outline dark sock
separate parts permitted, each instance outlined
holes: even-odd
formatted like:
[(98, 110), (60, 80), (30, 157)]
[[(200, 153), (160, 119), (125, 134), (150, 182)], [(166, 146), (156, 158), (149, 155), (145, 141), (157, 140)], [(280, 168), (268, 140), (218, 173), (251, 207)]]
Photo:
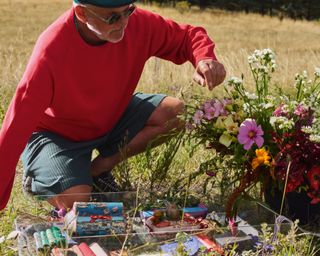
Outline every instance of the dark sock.
[(112, 171), (106, 171), (99, 175), (100, 176), (93, 177), (93, 192), (97, 193), (102, 192), (118, 192), (120, 191), (120, 187), (119, 186), (116, 182), (114, 177), (111, 172)]

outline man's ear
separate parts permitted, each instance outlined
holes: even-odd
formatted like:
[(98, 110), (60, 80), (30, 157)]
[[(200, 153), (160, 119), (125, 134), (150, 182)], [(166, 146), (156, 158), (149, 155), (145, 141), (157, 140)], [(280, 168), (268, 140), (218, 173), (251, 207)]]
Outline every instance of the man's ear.
[(87, 22), (87, 17), (85, 12), (85, 8), (83, 6), (77, 5), (74, 8), (76, 17), (80, 22), (85, 23)]

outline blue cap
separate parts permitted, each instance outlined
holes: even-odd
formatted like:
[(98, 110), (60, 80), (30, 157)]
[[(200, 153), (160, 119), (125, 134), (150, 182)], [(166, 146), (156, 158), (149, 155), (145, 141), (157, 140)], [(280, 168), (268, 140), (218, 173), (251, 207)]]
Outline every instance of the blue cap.
[(131, 4), (132, 3), (136, 1), (137, 0), (74, 0), (75, 3), (80, 4), (90, 4), (95, 6), (111, 8), (114, 7), (118, 7)]

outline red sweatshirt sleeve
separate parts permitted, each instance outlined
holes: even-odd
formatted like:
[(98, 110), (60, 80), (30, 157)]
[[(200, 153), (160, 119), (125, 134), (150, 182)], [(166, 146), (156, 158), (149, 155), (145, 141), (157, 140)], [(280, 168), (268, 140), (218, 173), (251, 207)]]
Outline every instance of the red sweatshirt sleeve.
[(165, 19), (158, 15), (154, 14), (148, 14), (153, 17), (143, 25), (149, 24), (151, 38), (151, 42), (149, 44), (151, 48), (151, 54), (154, 56), (171, 61), (177, 64), (181, 64), (189, 60), (195, 67), (199, 61), (205, 59), (216, 59), (214, 52), (214, 43), (208, 36), (204, 28), (191, 26), (192, 25), (180, 25), (173, 21)]
[(0, 131), (0, 210), (5, 208), (10, 196), (13, 184), (15, 173), (15, 169), (20, 156), (28, 140), (38, 123), (40, 118), (44, 113), (45, 109), (50, 105), (53, 89), (53, 82), (48, 65), (46, 64), (45, 57), (41, 56), (34, 51), (23, 77), (18, 86), (15, 95), (10, 104), (8, 109)]

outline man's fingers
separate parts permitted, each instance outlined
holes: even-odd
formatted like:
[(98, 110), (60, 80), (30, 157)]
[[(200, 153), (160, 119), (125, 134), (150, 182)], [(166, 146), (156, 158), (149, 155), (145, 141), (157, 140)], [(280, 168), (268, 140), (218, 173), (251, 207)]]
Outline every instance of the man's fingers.
[(205, 79), (196, 71), (193, 76), (193, 79), (194, 81), (202, 86), (205, 86), (206, 84)]
[(194, 81), (198, 83), (203, 86), (207, 85), (210, 91), (211, 90), (216, 86), (223, 82), (225, 78), (226, 74), (223, 64), (217, 61), (211, 60), (203, 60), (198, 63), (198, 64), (195, 72), (193, 77)]
[(223, 65), (221, 64), (219, 65), (217, 65), (216, 70), (217, 70), (216, 75), (216, 85), (221, 84), (224, 80), (226, 76), (226, 71)]
[(212, 90), (217, 84), (217, 77), (216, 70), (215, 66), (211, 63), (208, 63), (209, 68), (211, 76), (211, 79), (212, 80), (208, 81), (208, 86), (209, 90)]
[(208, 88), (211, 90), (215, 87), (223, 82), (225, 78), (226, 74), (225, 68), (224, 67), (221, 63), (217, 62), (211, 62), (213, 63), (208, 63), (209, 67), (210, 65), (210, 69), (212, 76), (212, 82), (211, 87)]
[(204, 62), (200, 62), (198, 66), (198, 73), (199, 73), (204, 76), (205, 83), (208, 87), (211, 90), (213, 87), (214, 80), (214, 76), (212, 71), (212, 67), (210, 67), (208, 63)]

